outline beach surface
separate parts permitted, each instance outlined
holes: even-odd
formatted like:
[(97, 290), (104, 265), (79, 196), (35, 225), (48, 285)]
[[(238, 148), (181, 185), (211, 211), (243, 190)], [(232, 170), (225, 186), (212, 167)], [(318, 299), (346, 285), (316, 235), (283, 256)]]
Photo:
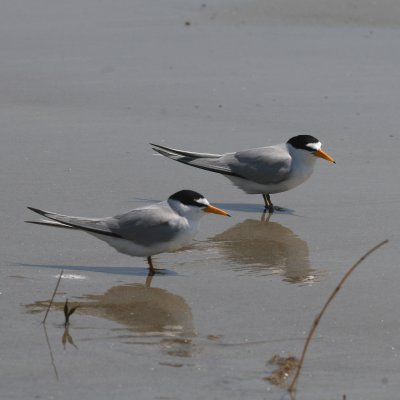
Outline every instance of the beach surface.
[[(385, 238), (389, 243), (364, 261), (345, 284), (322, 319), (307, 354), (298, 387), (297, 399), (396, 399), (400, 390), (398, 375), (400, 363), (399, 218), (400, 194), (398, 156), (400, 145), (400, 3), (396, 1), (271, 1), (217, 0), (210, 3), (191, 0), (80, 1), (5, 1), (0, 16), (0, 113), (1, 127), (0, 166), (0, 298), (1, 398), (9, 400), (42, 399), (237, 400), (281, 399), (286, 390), (263, 379), (277, 368), (268, 362), (275, 354), (299, 356), (314, 317), (346, 271), (364, 253)], [(86, 217), (110, 216), (145, 204), (161, 201), (180, 189), (193, 189), (205, 195), (211, 203), (228, 211), (233, 218), (206, 215), (194, 243), (182, 251), (154, 256), (154, 263), (164, 272), (149, 279), (145, 259), (125, 256), (86, 233), (36, 226), (23, 222), (37, 218), (26, 206)], [(318, 138), (337, 165), (318, 159), (313, 177), (294, 190), (272, 196), (274, 203), (287, 209), (264, 219), (262, 196), (244, 194), (221, 176), (186, 166), (153, 154), (149, 142), (199, 152), (218, 153), (281, 143), (298, 134), (309, 134)], [(64, 274), (45, 325), (41, 323), (61, 270)], [(63, 308), (67, 297), (71, 307), (79, 305), (65, 330)]]

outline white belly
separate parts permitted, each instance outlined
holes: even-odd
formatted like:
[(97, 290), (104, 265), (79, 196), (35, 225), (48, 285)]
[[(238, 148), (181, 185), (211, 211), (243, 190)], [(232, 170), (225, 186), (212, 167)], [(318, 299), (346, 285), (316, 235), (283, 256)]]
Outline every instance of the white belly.
[(127, 255), (141, 257), (146, 257), (165, 252), (173, 252), (190, 243), (197, 232), (198, 223), (192, 223), (189, 225), (182, 228), (180, 233), (172, 239), (168, 241), (156, 242), (148, 246), (139, 245), (133, 241), (120, 238), (93, 233), (90, 234), (105, 242), (119, 252)]
[(299, 166), (291, 171), (287, 176), (287, 178), (278, 183), (265, 184), (259, 183), (241, 178), (232, 176), (226, 176), (233, 184), (245, 192), (249, 194), (271, 194), (283, 192), (290, 190), (296, 187), (304, 182), (312, 175), (314, 163), (311, 164), (306, 164)]

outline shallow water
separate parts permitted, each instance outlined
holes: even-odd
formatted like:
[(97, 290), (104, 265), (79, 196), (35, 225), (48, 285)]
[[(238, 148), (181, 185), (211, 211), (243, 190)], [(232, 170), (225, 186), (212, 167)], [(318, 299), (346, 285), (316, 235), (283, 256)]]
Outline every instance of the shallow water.
[[(393, 400), (399, 392), (399, 320), (398, 261), (400, 188), (398, 184), (399, 114), (399, 29), (386, 21), (381, 11), (378, 25), (332, 21), (328, 26), (300, 20), (298, 25), (287, 25), (285, 18), (274, 23), (260, 14), (226, 8), (224, 1), (212, 6), (177, 0), (169, 3), (121, 1), (92, 7), (90, 2), (7, 3), (1, 15), (0, 110), (2, 124), (0, 154), (2, 198), (0, 209), (1, 386), (3, 399), (95, 399), (278, 399), (286, 392), (262, 379), (275, 368), (266, 362), (274, 355), (299, 354), (312, 320), (347, 269), (368, 249), (387, 237), (391, 243), (366, 260), (346, 283), (321, 322), (311, 346), (299, 382), (298, 399), (376, 398)], [(149, 280), (145, 260), (123, 256), (89, 235), (24, 224), (23, 220), (36, 218), (25, 206), (91, 217), (116, 214), (147, 202), (162, 200), (182, 187), (197, 190), (233, 217), (206, 216), (194, 245), (180, 252), (155, 256), (155, 265), (165, 271)], [(279, 143), (298, 133), (309, 133), (321, 139), (324, 149), (337, 160), (336, 166), (319, 159), (313, 177), (296, 190), (272, 196), (273, 201), (287, 210), (263, 218), (262, 197), (245, 195), (220, 176), (198, 170), (153, 155), (149, 141), (203, 152), (221, 152)], [(64, 274), (44, 331), (41, 322), (61, 269)], [(73, 305), (79, 303), (67, 332), (63, 328), (65, 298)]]

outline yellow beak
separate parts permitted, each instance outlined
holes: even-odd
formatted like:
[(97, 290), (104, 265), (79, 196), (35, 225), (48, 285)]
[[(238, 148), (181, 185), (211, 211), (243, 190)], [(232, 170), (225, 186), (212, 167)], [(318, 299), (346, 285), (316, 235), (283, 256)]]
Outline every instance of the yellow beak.
[(226, 216), (230, 217), (230, 215), (226, 212), (223, 210), (211, 205), (206, 206), (208, 207), (203, 208), (203, 211), (208, 213), (212, 213)]
[(313, 153), (316, 157), (322, 158), (328, 161), (336, 164), (336, 163), (332, 157), (331, 157), (325, 152), (321, 149), (317, 150)]

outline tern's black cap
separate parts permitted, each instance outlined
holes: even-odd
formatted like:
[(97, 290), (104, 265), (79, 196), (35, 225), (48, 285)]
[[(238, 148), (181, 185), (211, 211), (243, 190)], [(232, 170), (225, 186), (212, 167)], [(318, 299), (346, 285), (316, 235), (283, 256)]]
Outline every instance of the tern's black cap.
[(306, 146), (309, 144), (318, 143), (319, 141), (318, 139), (310, 135), (299, 135), (294, 137), (293, 137), (288, 140), (287, 143), (292, 145), (293, 147), (297, 149), (301, 149), (311, 151), (315, 151), (311, 148)]
[(197, 192), (190, 190), (182, 190), (178, 192), (177, 192), (169, 197), (169, 199), (178, 201), (185, 205), (203, 207), (206, 205), (199, 202), (198, 201), (205, 198), (204, 197), (204, 196)]

